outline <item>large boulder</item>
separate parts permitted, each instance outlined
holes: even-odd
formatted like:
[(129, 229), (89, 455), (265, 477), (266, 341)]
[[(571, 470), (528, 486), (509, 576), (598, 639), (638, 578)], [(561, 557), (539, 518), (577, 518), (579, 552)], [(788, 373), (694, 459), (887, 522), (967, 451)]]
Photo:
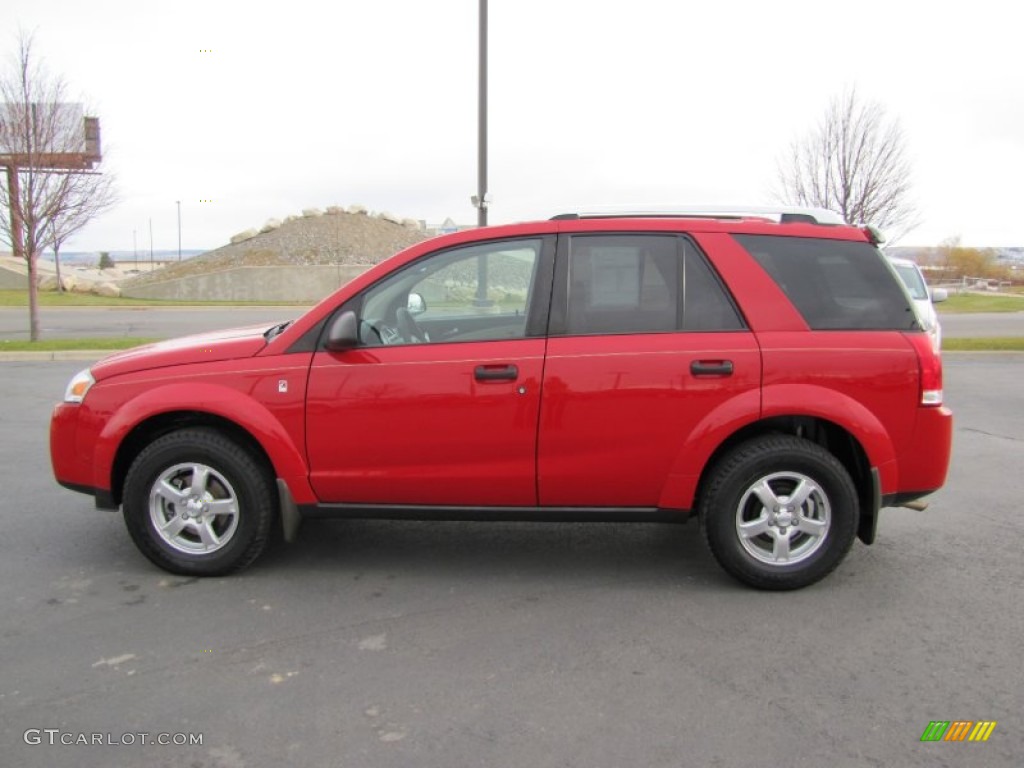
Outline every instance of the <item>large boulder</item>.
[(43, 291), (52, 291), (57, 289), (57, 278), (55, 274), (45, 274), (37, 277), (37, 289)]
[(92, 293), (96, 284), (92, 281), (81, 278), (77, 278), (71, 290), (76, 293)]
[(402, 221), (400, 218), (389, 212), (383, 211), (377, 214), (377, 218), (397, 224), (401, 225)]
[(257, 230), (251, 228), (235, 235), (230, 238), (230, 243), (233, 244), (244, 242), (251, 239), (259, 234)]
[(302, 210), (302, 216), (306, 218), (310, 218), (322, 216), (323, 212), (321, 209), (313, 207), (314, 208), (307, 208)]
[(343, 206), (332, 205), (327, 207), (325, 211), (327, 215), (338, 215), (346, 212)]
[(274, 230), (280, 227), (282, 223), (281, 221), (275, 218), (271, 218), (266, 221), (264, 225), (260, 228), (259, 233), (263, 234)]
[(368, 215), (368, 210), (365, 206), (358, 204), (353, 204), (347, 207), (347, 213), (355, 215)]
[(121, 294), (121, 290), (118, 285), (112, 282), (104, 282), (97, 284), (93, 291), (96, 295), (103, 297), (119, 297)]
[(412, 230), (421, 230), (421, 225), (419, 221), (415, 219), (407, 218), (401, 219), (401, 224), (405, 227)]

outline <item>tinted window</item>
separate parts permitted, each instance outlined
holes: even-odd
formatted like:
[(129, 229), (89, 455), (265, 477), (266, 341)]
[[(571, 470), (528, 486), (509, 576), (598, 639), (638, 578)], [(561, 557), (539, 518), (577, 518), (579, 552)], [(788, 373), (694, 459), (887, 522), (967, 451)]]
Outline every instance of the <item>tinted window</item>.
[(744, 328), (744, 323), (722, 285), (705, 260), (702, 254), (684, 240), (684, 286), (683, 331), (723, 331), (740, 330)]
[(820, 239), (773, 236), (738, 235), (734, 236), (779, 285), (813, 330), (903, 330), (918, 328), (916, 317), (902, 288), (877, 249), (866, 243)]
[(568, 298), (566, 331), (571, 334), (645, 333), (684, 330), (732, 330), (742, 328), (742, 322), (723, 288), (702, 257), (689, 242), (675, 236), (643, 235), (584, 235), (571, 238), (568, 256)]

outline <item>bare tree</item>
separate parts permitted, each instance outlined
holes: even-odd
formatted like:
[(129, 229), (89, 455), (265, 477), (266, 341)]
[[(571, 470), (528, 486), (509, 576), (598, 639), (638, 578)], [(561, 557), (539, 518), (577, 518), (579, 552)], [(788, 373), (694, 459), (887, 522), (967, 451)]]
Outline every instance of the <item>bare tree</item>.
[(63, 284), (61, 280), (59, 254), (64, 242), (76, 233), (97, 216), (116, 205), (118, 199), (113, 177), (106, 175), (102, 176), (91, 172), (84, 172), (74, 174), (58, 209), (51, 218), (45, 233), (45, 244), (53, 249), (58, 291), (63, 291)]
[(888, 118), (883, 107), (875, 102), (862, 102), (853, 88), (832, 100), (818, 126), (793, 143), (788, 154), (779, 164), (776, 197), (783, 203), (827, 208), (839, 214), (850, 224), (872, 224), (886, 230), (891, 242), (917, 226), (917, 213), (911, 198), (911, 166), (902, 129), (896, 120)]
[(113, 203), (111, 182), (90, 170), (99, 159), (98, 146), (90, 148), (85, 128), (88, 121), (80, 105), (70, 102), (64, 80), (50, 74), (33, 54), (31, 35), (21, 32), (17, 40), (17, 49), (8, 71), (0, 76), (0, 164), (7, 168), (7, 184), (0, 184), (0, 206), (9, 214), (0, 218), (0, 236), (9, 243), (15, 255), (26, 259), (28, 270), (30, 337), (35, 342), (39, 337), (37, 282), (37, 262), (43, 248), (59, 238), (61, 243), (94, 216)]

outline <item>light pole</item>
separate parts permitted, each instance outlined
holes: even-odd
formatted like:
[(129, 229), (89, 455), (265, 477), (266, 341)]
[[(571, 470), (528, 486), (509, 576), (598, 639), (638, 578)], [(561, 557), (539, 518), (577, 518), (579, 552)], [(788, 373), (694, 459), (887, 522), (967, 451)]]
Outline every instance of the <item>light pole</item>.
[(181, 204), (180, 200), (176, 201), (177, 209), (178, 238), (178, 261), (181, 262)]
[(149, 231), (150, 253), (150, 271), (152, 272), (154, 269), (154, 262), (153, 239), (152, 220), (150, 217), (149, 222)]
[(488, 198), (487, 191), (487, 67), (488, 7), (487, 0), (479, 0), (479, 64), (478, 87), (478, 190), (472, 201), (478, 211), (478, 226), (486, 226)]
[[(479, 63), (478, 86), (478, 192), (470, 199), (478, 212), (477, 225), (481, 227), (487, 226), (487, 207), (489, 200), (487, 193), (487, 15), (488, 7), (487, 0), (479, 0)], [(488, 258), (486, 254), (480, 254), (477, 259), (477, 276), (478, 284), (474, 304), (478, 307), (490, 307), (493, 303), (488, 298)]]

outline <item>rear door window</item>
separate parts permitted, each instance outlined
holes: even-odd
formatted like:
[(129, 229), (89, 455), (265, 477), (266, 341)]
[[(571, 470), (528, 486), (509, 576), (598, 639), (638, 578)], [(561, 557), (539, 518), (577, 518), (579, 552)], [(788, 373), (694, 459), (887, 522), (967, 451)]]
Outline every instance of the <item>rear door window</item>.
[(673, 332), (678, 331), (726, 331), (743, 329), (744, 325), (730, 298), (702, 255), (690, 241), (673, 235), (577, 235), (571, 237), (568, 248), (566, 333), (576, 335)]

